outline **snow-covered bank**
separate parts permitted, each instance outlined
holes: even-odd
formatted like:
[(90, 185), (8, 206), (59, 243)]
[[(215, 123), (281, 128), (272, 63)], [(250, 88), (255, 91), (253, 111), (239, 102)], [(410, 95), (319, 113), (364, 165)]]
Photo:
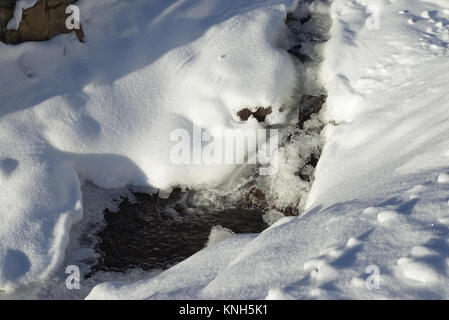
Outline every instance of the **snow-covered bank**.
[[(307, 203), (308, 213), (300, 218), (285, 218), (258, 235), (234, 237), (204, 250), (154, 278), (132, 284), (111, 282), (95, 287), (87, 298), (223, 298), (270, 298), (449, 298), (449, 217), (449, 111), (449, 51), (449, 3), (444, 0), (412, 1), (365, 0), (334, 0), (330, 9), (333, 21), (331, 39), (326, 46), (322, 76), (329, 93), (325, 115), (330, 123), (323, 133), (327, 140), (317, 170), (313, 187)], [(376, 270), (380, 272), (379, 285), (367, 286), (365, 280), (372, 280)]]
[(279, 111), (290, 101), (296, 78), (292, 57), (284, 49), (285, 19), (288, 10), (294, 7), (295, 1), (244, 0), (234, 1), (203, 0), (191, 1), (116, 1), (106, 0), (90, 1), (78, 1), (87, 41), (83, 44), (69, 37), (60, 36), (44, 43), (26, 43), (16, 46), (0, 45), (0, 181), (3, 191), (0, 197), (0, 290), (10, 290), (29, 283), (46, 279), (63, 260), (69, 237), (70, 227), (82, 218), (82, 203), (79, 178), (90, 180), (100, 187), (116, 188), (131, 184), (165, 189), (175, 185), (215, 185), (225, 180), (236, 168), (232, 165), (210, 165), (202, 166), (178, 165), (170, 162), (171, 132), (175, 129), (184, 129), (191, 133), (194, 126), (206, 129), (225, 129), (260, 125), (255, 120), (242, 125), (236, 114), (242, 107), (272, 106), (273, 113), (266, 120), (272, 124), (281, 122), (289, 110)]

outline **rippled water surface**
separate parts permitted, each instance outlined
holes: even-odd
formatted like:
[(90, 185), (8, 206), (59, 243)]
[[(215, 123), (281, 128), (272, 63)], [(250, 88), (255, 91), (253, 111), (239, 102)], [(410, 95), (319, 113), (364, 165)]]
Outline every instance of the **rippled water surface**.
[(140, 268), (144, 270), (165, 269), (183, 260), (204, 248), (207, 242), (212, 227), (219, 225), (238, 233), (257, 233), (262, 231), (268, 226), (262, 219), (262, 211), (257, 209), (233, 208), (219, 210), (189, 207), (188, 193), (176, 190), (166, 199), (159, 198), (157, 194), (151, 195), (140, 193), (135, 194), (136, 201), (131, 202), (127, 199), (122, 200), (118, 212), (105, 211), (106, 226), (98, 234), (101, 241), (97, 249), (102, 256), (92, 271), (122, 271), (134, 268)]

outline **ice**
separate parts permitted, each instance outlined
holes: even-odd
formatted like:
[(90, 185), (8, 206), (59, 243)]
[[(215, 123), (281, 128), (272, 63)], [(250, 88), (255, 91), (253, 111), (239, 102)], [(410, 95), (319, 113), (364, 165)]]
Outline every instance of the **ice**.
[(285, 216), (282, 212), (272, 209), (270, 209), (264, 214), (262, 218), (265, 223), (270, 226), (274, 224), (281, 219), (285, 217)]
[(223, 241), (236, 235), (232, 230), (225, 228), (221, 226), (216, 226), (212, 228), (208, 239), (207, 246), (210, 246), (219, 242)]

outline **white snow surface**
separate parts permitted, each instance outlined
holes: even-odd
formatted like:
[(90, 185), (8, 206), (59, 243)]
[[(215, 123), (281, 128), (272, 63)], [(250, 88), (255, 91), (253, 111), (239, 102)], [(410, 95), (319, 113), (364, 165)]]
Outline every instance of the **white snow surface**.
[[(231, 165), (178, 165), (170, 163), (170, 133), (175, 129), (186, 129), (191, 133), (194, 126), (215, 130), (258, 125), (252, 121), (242, 125), (235, 113), (244, 107), (271, 106), (273, 111), (268, 120), (275, 125), (284, 115), (278, 109), (290, 102), (296, 78), (292, 57), (285, 51), (286, 13), (294, 8), (296, 1), (250, 0), (226, 1), (212, 0), (178, 1), (154, 1), (82, 0), (76, 3), (80, 6), (82, 26), (86, 34), (86, 43), (79, 43), (73, 34), (56, 37), (47, 42), (25, 43), (15, 46), (0, 44), (0, 183), (2, 190), (0, 197), (0, 290), (6, 291), (47, 279), (63, 261), (71, 226), (82, 218), (81, 182), (86, 179), (103, 188), (120, 188), (129, 184), (165, 189), (178, 185), (216, 185), (224, 181), (236, 167)], [(18, 8), (30, 6), (32, 1), (19, 1)], [(10, 27), (16, 27), (20, 21), (17, 13)]]
[[(307, 203), (307, 212), (304, 216), (283, 218), (260, 234), (233, 237), (203, 250), (159, 275), (136, 283), (108, 282), (96, 286), (89, 294), (88, 299), (179, 299), (183, 298), (230, 299), (316, 299), (339, 298), (369, 299), (402, 298), (410, 299), (449, 298), (449, 188), (447, 183), (449, 171), (449, 31), (449, 0), (410, 1), (404, 0), (333, 0), (329, 8), (333, 22), (330, 39), (325, 46), (321, 78), (329, 93), (324, 115), (329, 123), (322, 133), (326, 141)], [(379, 271), (378, 286), (371, 285), (375, 270)]]

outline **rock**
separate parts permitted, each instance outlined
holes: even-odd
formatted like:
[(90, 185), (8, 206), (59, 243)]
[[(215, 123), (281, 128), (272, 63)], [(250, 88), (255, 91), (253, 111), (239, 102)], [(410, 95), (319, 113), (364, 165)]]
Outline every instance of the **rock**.
[(314, 96), (312, 95), (303, 95), (300, 102), (299, 106), (299, 110), (298, 127), (303, 130), (304, 122), (309, 120), (312, 114), (318, 113), (321, 109), (326, 100), (327, 96), (323, 95)]
[(22, 37), (22, 41), (43, 41), (49, 39), (49, 18), (47, 9), (45, 1), (38, 1), (34, 7), (24, 10), (22, 16), (22, 20), (19, 26), (18, 31)]
[(24, 41), (20, 33), (16, 30), (7, 30), (6, 33), (4, 42), (8, 44), (17, 44)]
[(251, 188), (251, 190), (245, 195), (245, 199), (243, 205), (248, 208), (258, 208), (264, 210), (265, 210), (269, 209), (269, 205), (266, 199), (265, 194), (261, 189), (255, 186)]
[[(11, 18), (15, 5), (15, 1), (7, 0), (0, 0), (0, 4), (7, 1), (10, 5), (9, 9), (3, 8), (0, 12), (0, 41), (10, 44), (16, 44), (27, 41), (45, 41), (50, 39), (56, 35), (69, 33), (74, 31), (66, 28), (66, 19), (70, 16), (66, 12), (67, 6), (78, 1), (76, 0), (40, 0), (32, 7), (24, 10), (18, 30), (6, 30), (6, 25)], [(79, 41), (84, 42), (84, 33), (82, 29), (74, 30)], [(4, 28), (2, 38), (2, 25)]]
[(288, 52), (289, 53), (296, 57), (303, 63), (304, 63), (308, 62), (312, 60), (309, 56), (301, 53), (301, 48), (302, 48), (301, 44), (299, 44), (289, 49)]
[(288, 23), (299, 21), (299, 22), (301, 25), (306, 23), (307, 22), (312, 18), (310, 14), (309, 14), (305, 16), (299, 17), (294, 14), (295, 13), (290, 12), (288, 14), (287, 12), (286, 23), (286, 24), (290, 24)]
[(16, 0), (0, 0), (0, 41), (4, 42), (6, 38), (7, 28), (7, 24), (8, 22), (13, 16), (15, 5)]
[(267, 115), (272, 113), (272, 108), (270, 107), (265, 108), (263, 107), (258, 107), (256, 111), (254, 112), (247, 108), (240, 110), (237, 114), (239, 117), (241, 121), (247, 121), (250, 116), (253, 115), (258, 121), (259, 122), (264, 122)]

